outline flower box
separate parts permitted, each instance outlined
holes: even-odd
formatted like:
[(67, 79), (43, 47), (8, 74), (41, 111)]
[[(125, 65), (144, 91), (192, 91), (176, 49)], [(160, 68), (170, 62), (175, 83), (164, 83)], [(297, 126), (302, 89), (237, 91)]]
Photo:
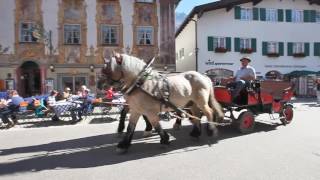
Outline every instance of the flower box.
[(241, 50), (240, 48), (240, 53), (244, 53), (249, 54), (253, 52), (253, 49), (249, 48), (242, 48)]
[(294, 53), (293, 56), (296, 57), (305, 57), (307, 55), (304, 53)]
[(229, 50), (227, 48), (221, 47), (216, 47), (215, 50), (215, 52), (220, 53), (225, 53)]
[(279, 57), (281, 55), (278, 53), (267, 53), (267, 56), (270, 57)]

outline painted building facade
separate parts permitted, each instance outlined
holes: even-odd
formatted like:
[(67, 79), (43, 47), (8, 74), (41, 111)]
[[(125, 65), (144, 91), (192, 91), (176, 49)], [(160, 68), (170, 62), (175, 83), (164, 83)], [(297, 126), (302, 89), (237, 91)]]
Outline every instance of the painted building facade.
[(285, 74), (295, 71), (320, 71), (320, 37), (317, 32), (320, 32), (320, 1), (307, 0), (222, 0), (221, 1), (210, 3), (195, 7), (177, 31), (176, 34), (176, 65), (177, 71), (197, 70), (202, 73), (207, 73), (212, 76), (228, 76), (234, 74), (240, 66), (239, 59), (244, 56), (248, 56), (252, 58), (251, 66), (255, 67), (258, 76), (266, 77), (275, 74)]
[(105, 57), (110, 57), (113, 50), (118, 52), (130, 54), (141, 58), (147, 61), (159, 53), (161, 57), (155, 63), (155, 67), (161, 69), (166, 65), (170, 70), (175, 68), (174, 14), (175, 0), (48, 0), (0, 0), (0, 17), (2, 24), (0, 28), (0, 69), (1, 89), (15, 88), (24, 96), (46, 93), (51, 89), (63, 90), (66, 86), (70, 87), (74, 92), (83, 84), (95, 90), (97, 80)]

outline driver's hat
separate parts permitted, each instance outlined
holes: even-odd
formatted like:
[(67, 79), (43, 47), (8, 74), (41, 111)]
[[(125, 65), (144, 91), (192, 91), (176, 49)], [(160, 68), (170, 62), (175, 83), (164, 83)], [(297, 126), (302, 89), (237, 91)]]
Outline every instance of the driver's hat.
[(249, 56), (245, 56), (241, 58), (240, 61), (245, 60), (243, 59), (247, 59), (250, 63), (251, 62), (251, 58)]

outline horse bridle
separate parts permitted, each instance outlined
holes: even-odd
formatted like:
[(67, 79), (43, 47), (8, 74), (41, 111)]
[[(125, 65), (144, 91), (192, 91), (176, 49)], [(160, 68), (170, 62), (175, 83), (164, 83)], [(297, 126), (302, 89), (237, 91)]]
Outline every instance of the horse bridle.
[[(105, 62), (104, 67), (102, 71), (104, 75), (108, 77), (107, 80), (108, 80), (108, 84), (112, 85), (116, 83), (121, 83), (121, 79), (124, 77), (123, 72), (121, 69), (121, 74), (120, 78), (115, 80), (115, 79), (112, 78), (112, 73), (111, 60), (109, 60), (105, 58), (105, 60), (104, 58)], [(122, 65), (120, 64), (117, 62), (118, 65)], [(113, 57), (111, 58), (116, 58), (114, 57)]]

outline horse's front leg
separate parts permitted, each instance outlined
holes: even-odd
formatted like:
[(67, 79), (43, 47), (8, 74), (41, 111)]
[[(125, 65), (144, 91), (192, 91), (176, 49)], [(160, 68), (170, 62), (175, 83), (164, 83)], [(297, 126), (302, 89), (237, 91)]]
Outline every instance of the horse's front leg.
[(118, 126), (117, 132), (119, 135), (122, 134), (125, 127), (125, 122), (126, 116), (129, 110), (129, 107), (124, 107), (121, 112), (120, 114), (120, 118)]
[(130, 147), (133, 136), (137, 122), (140, 116), (141, 115), (135, 112), (131, 112), (131, 114), (129, 120), (129, 125), (128, 123), (127, 131), (123, 139), (118, 143), (117, 148), (117, 152), (122, 153), (128, 152), (127, 151), (129, 147)]

